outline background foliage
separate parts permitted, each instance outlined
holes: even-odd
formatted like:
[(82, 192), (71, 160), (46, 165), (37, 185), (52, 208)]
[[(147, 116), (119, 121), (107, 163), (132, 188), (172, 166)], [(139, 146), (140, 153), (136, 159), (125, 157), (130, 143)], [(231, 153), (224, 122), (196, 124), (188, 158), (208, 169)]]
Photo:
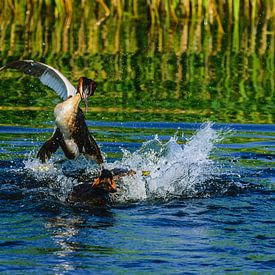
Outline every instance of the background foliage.
[[(2, 0), (0, 4), (0, 63), (4, 64), (17, 59), (35, 59), (56, 67), (75, 83), (81, 75), (93, 78), (98, 82), (98, 90), (90, 105), (90, 111), (87, 116), (91, 119), (116, 120), (199, 121), (208, 119), (221, 122), (266, 123), (274, 123), (274, 69), (275, 1), (267, 0), (194, 0), (147, 0), (74, 1), (50, 0)], [(0, 123), (5, 124), (23, 123), (27, 125), (30, 121), (37, 124), (52, 117), (53, 106), (58, 102), (57, 97), (34, 79), (10, 71), (0, 74)]]

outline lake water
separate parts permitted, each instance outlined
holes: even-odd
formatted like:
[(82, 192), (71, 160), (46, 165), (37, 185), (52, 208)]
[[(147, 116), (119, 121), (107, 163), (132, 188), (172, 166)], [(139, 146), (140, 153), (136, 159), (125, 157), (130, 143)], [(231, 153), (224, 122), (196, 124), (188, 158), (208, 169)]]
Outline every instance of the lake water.
[[(41, 145), (51, 135), (54, 124), (53, 109), (60, 99), (36, 79), (11, 70), (0, 72), (0, 272), (4, 274), (99, 274), (151, 274), (273, 274), (275, 265), (275, 206), (275, 172), (274, 167), (275, 135), (274, 112), (274, 5), (261, 7), (262, 17), (254, 20), (253, 16), (236, 23), (222, 21), (224, 32), (218, 31), (217, 23), (200, 24), (198, 18), (174, 25), (164, 15), (162, 24), (148, 24), (146, 7), (127, 11), (120, 20), (119, 9), (110, 11), (116, 15), (105, 21), (101, 20), (103, 13), (98, 3), (83, 1), (82, 6), (73, 8), (84, 12), (65, 17), (57, 1), (41, 3), (34, 9), (28, 0), (26, 5), (4, 1), (0, 5), (0, 58), (1, 65), (16, 59), (33, 59), (44, 62), (57, 68), (76, 84), (79, 77), (83, 75), (95, 79), (98, 85), (95, 95), (90, 99), (87, 123), (105, 155), (107, 168), (126, 167), (136, 171), (135, 175), (124, 177), (118, 182), (119, 187), (110, 204), (100, 208), (89, 204), (69, 204), (66, 200), (73, 187), (83, 181), (89, 181), (99, 167), (82, 157), (72, 161), (66, 160), (59, 150), (47, 164), (41, 164), (35, 157)], [(84, 9), (84, 2), (96, 15), (92, 16)], [(246, 9), (239, 12), (245, 18)], [(69, 15), (70, 7), (65, 7)]]
[[(149, 272), (168, 274), (186, 273), (195, 274), (257, 272), (271, 274), (274, 267), (274, 185), (275, 181), (274, 166), (274, 125), (220, 124), (213, 125), (207, 124), (202, 126), (194, 123), (172, 123), (134, 122), (128, 123), (88, 121), (92, 128), (96, 128), (102, 150), (107, 154), (109, 167), (116, 166), (130, 167), (138, 171), (136, 176), (124, 179), (122, 191), (112, 206), (101, 209), (85, 206), (72, 206), (65, 202), (65, 196), (77, 182), (67, 173), (83, 168), (88, 175), (93, 170), (93, 166), (86, 163), (83, 159), (73, 163), (68, 162), (54, 168), (52, 163), (42, 166), (35, 160), (34, 155), (41, 143), (36, 140), (36, 135), (47, 134), (47, 128), (40, 130), (28, 127), (0, 126), (1, 144), (1, 155), (10, 156), (1, 160), (1, 183), (0, 196), (1, 202), (0, 251), (1, 271), (8, 271), (18, 273), (27, 272), (60, 274), (70, 272), (138, 273)], [(171, 128), (178, 136), (178, 141), (185, 144), (185, 148), (179, 145), (170, 136)], [(116, 138), (115, 142), (103, 140), (111, 134)], [(141, 170), (151, 171), (151, 176), (141, 176)], [(61, 151), (55, 158), (62, 158)], [(158, 133), (158, 139), (153, 135)]]

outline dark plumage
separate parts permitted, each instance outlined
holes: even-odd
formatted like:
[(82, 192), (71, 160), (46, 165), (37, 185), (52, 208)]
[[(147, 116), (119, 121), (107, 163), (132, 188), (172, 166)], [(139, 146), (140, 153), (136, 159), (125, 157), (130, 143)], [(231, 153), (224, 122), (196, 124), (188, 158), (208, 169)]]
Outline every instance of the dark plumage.
[(67, 198), (67, 202), (74, 204), (77, 203), (86, 203), (90, 205), (96, 206), (100, 206), (105, 205), (112, 202), (112, 193), (117, 193), (117, 185), (115, 181), (125, 176), (133, 176), (135, 173), (135, 171), (122, 168), (116, 168), (111, 170), (103, 169), (98, 177), (93, 180), (92, 183), (86, 183), (80, 184), (74, 187), (71, 193)]
[(98, 178), (94, 179), (93, 183), (86, 183), (80, 184), (74, 187), (73, 190), (67, 199), (67, 202), (72, 203), (87, 203), (99, 206), (107, 203), (111, 201), (110, 193), (114, 193), (118, 190), (115, 182), (113, 178), (113, 173), (109, 170), (103, 169), (100, 174)]

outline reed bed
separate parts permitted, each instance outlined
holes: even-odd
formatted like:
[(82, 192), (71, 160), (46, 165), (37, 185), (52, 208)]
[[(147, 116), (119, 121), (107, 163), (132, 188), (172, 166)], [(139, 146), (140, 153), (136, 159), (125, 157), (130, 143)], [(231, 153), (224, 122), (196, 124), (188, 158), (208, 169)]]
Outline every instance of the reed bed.
[[(0, 5), (1, 42), (0, 51), (5, 51), (4, 45), (8, 45), (11, 55), (15, 49), (13, 47), (19, 39), (23, 42), (25, 41), (24, 50), (45, 54), (49, 48), (58, 52), (94, 53), (99, 51), (122, 52), (134, 52), (137, 48), (137, 37), (136, 32), (140, 25), (146, 25), (149, 38), (148, 49), (161, 51), (173, 50), (178, 54), (188, 51), (195, 52), (200, 52), (207, 46), (209, 53), (213, 54), (221, 48), (224, 35), (232, 36), (232, 48), (237, 51), (242, 48), (251, 52), (259, 51), (263, 55), (271, 46), (270, 40), (274, 38), (275, 10), (275, 2), (271, 0), (262, 1), (258, 0), (149, 0), (109, 0), (84, 0), (80, 1), (48, 0), (1, 0)], [(123, 34), (127, 36), (128, 42), (122, 46)], [(257, 36), (261, 36), (260, 45), (256, 45)], [(203, 44), (205, 37), (208, 41), (208, 45)]]
[[(220, 112), (224, 107), (228, 113), (227, 121), (232, 121), (232, 114), (236, 113), (237, 121), (247, 120), (246, 115), (250, 116), (249, 121), (273, 122), (272, 110), (264, 109), (263, 102), (269, 107), (274, 98), (275, 4), (274, 0), (150, 0), (95, 0), (70, 1), (58, 0), (1, 0), (0, 5), (0, 63), (5, 63), (15, 59), (31, 58), (43, 61), (59, 68), (74, 80), (84, 74), (96, 79), (104, 92), (109, 94), (116, 90), (113, 102), (110, 98), (109, 105), (126, 104), (130, 108), (138, 108), (137, 101), (142, 94), (141, 108), (146, 107), (146, 102), (157, 102), (155, 108), (160, 107), (157, 105), (196, 111), (198, 99), (201, 103), (200, 108), (212, 101), (212, 113)], [(160, 83), (155, 85), (156, 78)], [(199, 80), (201, 85), (195, 85)], [(237, 107), (241, 102), (243, 107)]]

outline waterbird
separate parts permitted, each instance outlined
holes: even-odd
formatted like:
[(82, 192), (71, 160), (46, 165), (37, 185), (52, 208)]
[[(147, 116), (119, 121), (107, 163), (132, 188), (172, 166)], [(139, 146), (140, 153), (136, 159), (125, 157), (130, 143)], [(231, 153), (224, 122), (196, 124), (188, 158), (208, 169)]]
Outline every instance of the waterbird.
[(67, 202), (72, 203), (87, 203), (91, 205), (98, 206), (105, 205), (112, 201), (112, 194), (117, 192), (117, 186), (116, 181), (121, 178), (125, 176), (133, 176), (136, 172), (130, 169), (123, 168), (105, 169), (103, 168), (100, 172), (98, 177), (94, 178), (91, 182), (87, 182), (74, 186), (72, 191), (67, 198)]
[(100, 205), (104, 205), (110, 201), (110, 193), (115, 193), (117, 190), (117, 186), (114, 180), (113, 174), (110, 170), (106, 169), (102, 169), (99, 176), (92, 181), (92, 183), (89, 182), (80, 184), (75, 186), (72, 191), (67, 198), (67, 202), (72, 203), (87, 203), (99, 206)]
[(19, 60), (8, 64), (0, 68), (0, 71), (7, 69), (15, 69), (26, 74), (36, 77), (44, 84), (56, 92), (64, 101), (56, 105), (54, 110), (55, 122), (56, 125), (52, 136), (43, 144), (38, 153), (37, 156), (41, 161), (43, 163), (50, 159), (51, 156), (60, 146), (65, 155), (68, 159), (73, 159), (83, 154), (89, 158), (94, 159), (98, 164), (102, 164), (104, 161), (101, 151), (95, 140), (90, 133), (86, 124), (83, 112), (80, 108), (79, 105), (82, 99), (85, 101), (86, 109), (86, 113), (88, 106), (88, 98), (93, 95), (96, 88), (96, 83), (91, 79), (84, 77), (79, 77), (77, 88), (75, 88), (65, 76), (56, 69), (43, 63), (30, 60)]

